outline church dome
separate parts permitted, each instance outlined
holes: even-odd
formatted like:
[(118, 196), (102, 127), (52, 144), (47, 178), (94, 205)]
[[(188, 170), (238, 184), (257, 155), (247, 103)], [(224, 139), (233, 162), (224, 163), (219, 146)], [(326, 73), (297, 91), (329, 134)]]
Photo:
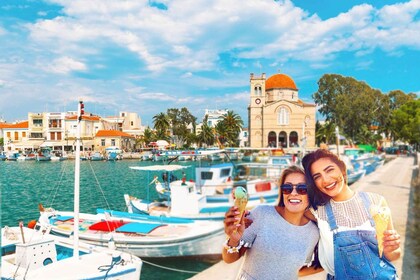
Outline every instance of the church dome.
[(297, 90), (297, 88), (294, 81), (288, 76), (284, 74), (275, 74), (266, 80), (265, 87), (266, 90), (273, 89), (290, 89)]

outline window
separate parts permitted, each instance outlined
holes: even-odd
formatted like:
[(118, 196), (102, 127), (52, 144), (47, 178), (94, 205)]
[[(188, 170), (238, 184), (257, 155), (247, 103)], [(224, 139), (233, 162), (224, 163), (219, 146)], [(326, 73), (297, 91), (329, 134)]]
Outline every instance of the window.
[(210, 172), (205, 171), (201, 172), (201, 179), (204, 180), (211, 180), (213, 176), (213, 172)]
[(115, 146), (115, 142), (116, 144), (115, 140), (116, 139), (111, 139), (111, 146)]
[(25, 138), (26, 136), (26, 132), (22, 132), (22, 137)]
[(18, 132), (14, 132), (14, 140), (18, 140), (19, 139), (19, 135)]
[(281, 125), (288, 125), (289, 123), (289, 112), (286, 107), (281, 107), (278, 114), (278, 124)]
[(222, 178), (225, 177), (229, 176), (230, 172), (231, 169), (229, 168), (225, 169), (222, 169), (221, 172), (221, 176)]
[(258, 85), (254, 87), (254, 94), (258, 96), (261, 96), (262, 94), (262, 87), (259, 85)]
[(105, 146), (105, 139), (101, 139), (101, 146)]
[(7, 132), (7, 138), (11, 138), (11, 132)]
[(132, 122), (131, 120), (131, 126), (135, 125), (134, 124), (133, 120)]
[(33, 125), (36, 127), (42, 127), (43, 123), (42, 119), (33, 119)]

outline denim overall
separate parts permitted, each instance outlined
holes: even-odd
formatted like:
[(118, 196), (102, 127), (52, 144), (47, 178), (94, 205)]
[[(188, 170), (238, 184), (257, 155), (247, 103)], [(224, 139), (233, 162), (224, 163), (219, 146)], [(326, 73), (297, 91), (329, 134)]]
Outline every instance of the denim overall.
[[(328, 274), (327, 279), (341, 280), (350, 279), (348, 280), (387, 279), (398, 279), (395, 268), (392, 263), (388, 261), (385, 257), (379, 258), (378, 243), (375, 236), (377, 232), (366, 230), (354, 230), (339, 232), (337, 231), (338, 227), (329, 201), (325, 206), (329, 225), (333, 232), (334, 254), (334, 263), (335, 277)], [(370, 202), (366, 193), (360, 191), (360, 195), (366, 208), (369, 210)], [(370, 223), (374, 228), (374, 222), (368, 210)]]

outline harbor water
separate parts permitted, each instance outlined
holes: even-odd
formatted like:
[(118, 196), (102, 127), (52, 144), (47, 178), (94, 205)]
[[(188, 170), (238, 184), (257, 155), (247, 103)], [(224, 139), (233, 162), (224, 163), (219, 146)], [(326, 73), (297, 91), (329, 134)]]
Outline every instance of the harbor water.
[[(26, 225), (30, 220), (35, 220), (39, 217), (38, 204), (42, 203), (44, 207), (50, 207), (63, 211), (73, 211), (74, 181), (74, 161), (69, 160), (60, 162), (12, 161), (0, 161), (1, 215), (0, 226), (17, 226), (20, 220)], [(149, 182), (153, 180), (153, 174), (130, 169), (129, 166), (141, 166), (155, 164), (151, 162), (141, 162), (137, 160), (124, 160), (113, 162), (101, 161), (97, 162), (81, 161), (80, 194), (80, 212), (95, 213), (97, 208), (111, 209), (122, 211), (127, 211), (123, 197), (125, 193), (141, 198), (157, 199), (157, 194), (153, 187), (149, 188)], [(141, 274), (142, 279), (187, 279), (193, 276), (193, 272), (199, 272), (214, 264), (215, 260), (182, 259), (174, 258), (151, 259), (143, 258), (145, 262)], [(187, 179), (194, 179), (193, 167), (186, 170)], [(194, 166), (196, 162), (184, 162), (178, 164)], [(182, 175), (180, 170), (180, 174), (174, 173), (180, 179)], [(169, 270), (164, 268), (173, 268)]]

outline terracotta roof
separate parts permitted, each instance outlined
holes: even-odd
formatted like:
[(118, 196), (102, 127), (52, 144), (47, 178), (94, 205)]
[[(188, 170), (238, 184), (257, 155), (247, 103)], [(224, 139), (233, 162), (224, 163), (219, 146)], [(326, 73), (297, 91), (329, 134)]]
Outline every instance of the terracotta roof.
[(95, 136), (96, 137), (126, 137), (135, 138), (135, 137), (131, 135), (121, 131), (115, 130), (99, 130)]
[(0, 128), (5, 128), (5, 129), (9, 128), (13, 129), (14, 128), (26, 128), (30, 127), (28, 125), (29, 122), (28, 121), (24, 121), (19, 123), (14, 124), (6, 123), (0, 123)]
[(275, 74), (266, 80), (266, 82), (265, 86), (266, 90), (271, 89), (277, 88), (292, 89), (297, 90), (297, 88), (294, 81), (288, 76), (284, 74)]
[[(83, 115), (82, 118), (84, 120), (95, 121), (99, 121), (100, 119), (100, 117), (99, 116), (95, 116)], [(77, 118), (76, 114), (71, 116), (67, 116), (66, 119), (69, 120), (76, 120)]]

